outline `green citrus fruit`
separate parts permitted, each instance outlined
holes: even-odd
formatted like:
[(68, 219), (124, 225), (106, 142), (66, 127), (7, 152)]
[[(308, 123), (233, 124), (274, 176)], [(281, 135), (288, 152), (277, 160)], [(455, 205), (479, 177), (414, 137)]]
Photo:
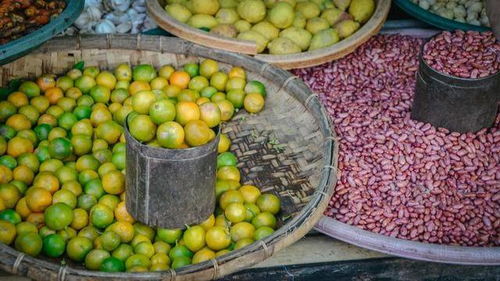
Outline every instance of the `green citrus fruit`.
[(64, 203), (56, 203), (50, 206), (46, 209), (44, 213), (46, 225), (51, 229), (56, 230), (60, 230), (68, 226), (72, 222), (73, 218), (73, 214), (72, 210), (69, 206)]
[(85, 260), (85, 266), (87, 269), (94, 270), (99, 270), (103, 261), (109, 257), (110, 257), (110, 255), (106, 250), (100, 249), (93, 249), (86, 255)]
[(115, 257), (107, 257), (102, 263), (99, 269), (103, 272), (124, 272), (125, 270), (125, 265), (123, 261)]
[(66, 241), (58, 234), (51, 234), (44, 237), (43, 242), (43, 247), (42, 249), (43, 253), (49, 257), (55, 258), (59, 257), (64, 254), (66, 246)]
[(156, 133), (158, 142), (162, 147), (169, 148), (173, 149), (178, 148), (184, 143), (185, 133), (183, 127), (178, 123), (173, 121), (169, 121), (164, 123), (159, 126)]
[(48, 148), (51, 157), (57, 159), (62, 159), (66, 158), (72, 154), (73, 150), (73, 148), (71, 142), (67, 139), (62, 137), (58, 137), (50, 141)]
[(68, 243), (67, 242), (66, 252), (69, 258), (75, 261), (80, 262), (84, 261), (85, 258), (88, 253), (92, 250), (93, 246), (93, 244), (91, 240), (85, 237), (79, 236), (70, 239)]
[(19, 234), (15, 240), (15, 248), (20, 251), (26, 254), (34, 257), (36, 256), (41, 252), (43, 243), (41, 238), (37, 233), (31, 232), (30, 232), (20, 235)]
[(133, 80), (138, 81), (144, 81), (149, 82), (154, 79), (157, 75), (156, 71), (153, 67), (153, 66), (145, 64), (144, 64), (133, 67), (132, 76)]

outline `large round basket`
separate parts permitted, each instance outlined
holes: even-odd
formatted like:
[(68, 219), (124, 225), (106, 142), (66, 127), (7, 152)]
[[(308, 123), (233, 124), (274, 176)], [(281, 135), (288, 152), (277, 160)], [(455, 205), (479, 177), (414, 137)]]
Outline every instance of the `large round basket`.
[(25, 255), (6, 245), (0, 243), (0, 269), (37, 280), (206, 280), (217, 278), (252, 265), (269, 257), (277, 251), (291, 244), (306, 234), (321, 217), (332, 194), (336, 181), (338, 144), (328, 118), (316, 95), (312, 94), (306, 85), (288, 72), (249, 57), (199, 46), (182, 40), (156, 36), (94, 36), (71, 38), (58, 38), (48, 42), (35, 52), (0, 68), (0, 85), (5, 85), (9, 79), (23, 77), (34, 77), (43, 73), (63, 74), (77, 61), (84, 60), (87, 65), (98, 65), (102, 68), (112, 68), (125, 61), (133, 65), (148, 63), (157, 66), (168, 64), (178, 66), (205, 58), (211, 58), (220, 62), (221, 68), (228, 70), (230, 65), (245, 67), (249, 79), (257, 79), (266, 84), (268, 93), (265, 108), (261, 113), (250, 115), (241, 110), (231, 121), (223, 124), (223, 130), (232, 140), (231, 151), (238, 156), (243, 177), (242, 183), (258, 185), (264, 192), (272, 192), (282, 199), (282, 210), (278, 215), (282, 226), (271, 235), (248, 246), (212, 260), (170, 271), (145, 273), (107, 273), (86, 270), (80, 266), (55, 260), (36, 258)]
[(500, 251), (499, 247), (471, 247), (434, 244), (405, 240), (367, 231), (341, 222), (329, 217), (325, 216), (320, 219), (315, 229), (327, 235), (345, 242), (361, 247), (392, 255), (413, 259), (436, 262), (455, 264), (478, 265), (500, 265)]
[(0, 65), (5, 64), (28, 53), (57, 34), (63, 31), (73, 23), (78, 18), (84, 7), (84, 1), (76, 0), (66, 0), (67, 5), (62, 13), (47, 24), (32, 32), (22, 37), (0, 46)]
[(376, 0), (376, 8), (370, 20), (351, 36), (329, 47), (295, 54), (285, 55), (256, 54), (256, 46), (254, 42), (240, 40), (218, 36), (192, 27), (176, 20), (167, 14), (164, 8), (166, 0), (147, 0), (147, 5), (149, 14), (158, 25), (170, 33), (182, 38), (202, 45), (229, 51), (248, 54), (252, 54), (259, 59), (286, 69), (311, 67), (317, 65), (336, 59), (340, 58), (352, 52), (359, 46), (365, 42), (379, 31), (386, 19), (390, 9), (391, 0)]

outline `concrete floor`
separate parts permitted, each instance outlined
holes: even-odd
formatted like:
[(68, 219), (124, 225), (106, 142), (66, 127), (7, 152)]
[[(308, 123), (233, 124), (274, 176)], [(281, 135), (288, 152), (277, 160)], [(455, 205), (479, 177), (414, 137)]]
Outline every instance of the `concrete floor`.
[[(294, 244), (276, 253), (270, 258), (256, 265), (255, 267), (268, 267), (280, 265), (302, 264), (335, 261), (350, 260), (374, 258), (387, 256), (386, 255), (354, 246), (348, 244), (328, 237), (320, 234), (314, 234), (303, 238)], [(0, 281), (30, 281), (30, 279), (14, 276), (0, 270)]]

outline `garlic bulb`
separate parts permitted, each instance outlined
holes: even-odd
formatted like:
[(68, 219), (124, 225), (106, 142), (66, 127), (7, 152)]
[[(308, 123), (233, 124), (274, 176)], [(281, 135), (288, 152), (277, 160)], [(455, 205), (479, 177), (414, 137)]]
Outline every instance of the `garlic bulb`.
[(430, 3), (426, 0), (421, 0), (419, 4), (419, 5), (422, 9), (427, 10), (430, 8)]
[(85, 0), (85, 7), (96, 7), (100, 9), (102, 9), (102, 1), (100, 0)]
[[(67, 30), (68, 33), (77, 31), (81, 33), (131, 33), (139, 33), (156, 27), (156, 24), (146, 14), (146, 0), (85, 0), (85, 7), (83, 12), (75, 22), (72, 30)], [(437, 1), (435, 0), (426, 0), (429, 1)]]
[(112, 22), (116, 25), (118, 25), (125, 22), (130, 21), (130, 17), (128, 14), (124, 13), (113, 12), (115, 13), (110, 13), (105, 15), (103, 18), (106, 19), (110, 20)]
[(85, 9), (87, 10), (85, 12), (88, 16), (90, 21), (97, 21), (101, 19), (102, 15), (102, 13), (100, 9), (96, 7), (92, 6), (89, 7)]
[(132, 8), (138, 12), (140, 13), (144, 13), (146, 12), (146, 8), (145, 1), (143, 0), (135, 0), (133, 4), (132, 3)]
[(463, 18), (465, 17), (467, 13), (465, 8), (462, 6), (458, 6), (453, 9), (455, 19), (458, 18)]
[(104, 0), (103, 4), (110, 10), (113, 11), (117, 11), (124, 12), (128, 10), (131, 4), (131, 0)]
[(484, 0), (410, 0), (423, 9), (428, 10), (433, 13), (437, 14), (448, 19), (454, 20), (458, 22), (462, 22), (477, 25), (489, 26), (489, 22), (484, 5)]
[(116, 28), (114, 24), (111, 21), (104, 19), (100, 21), (99, 21), (95, 27), (95, 32), (99, 34), (116, 33)]
[(90, 21), (88, 14), (85, 12), (84, 12), (75, 20), (74, 25), (80, 29), (84, 29), (88, 24)]
[(129, 32), (132, 28), (132, 24), (129, 20), (128, 22), (124, 22), (116, 26), (116, 31), (119, 33), (125, 33)]

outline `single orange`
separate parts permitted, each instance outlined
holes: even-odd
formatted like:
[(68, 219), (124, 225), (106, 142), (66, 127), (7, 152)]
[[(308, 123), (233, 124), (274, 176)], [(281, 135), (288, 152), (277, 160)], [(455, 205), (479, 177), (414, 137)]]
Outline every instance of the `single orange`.
[(22, 154), (26, 153), (30, 153), (33, 152), (33, 144), (28, 139), (20, 137), (15, 137), (10, 140), (9, 141), (7, 147), (7, 154), (11, 156), (16, 158)]
[(34, 172), (28, 166), (24, 165), (18, 165), (13, 171), (13, 179), (21, 181), (29, 185), (33, 180), (34, 176)]
[(14, 106), (18, 107), (18, 108), (28, 104), (29, 102), (28, 98), (25, 93), (19, 92), (14, 92), (9, 95), (7, 100), (13, 104)]
[(24, 219), (25, 219), (31, 214), (31, 210), (29, 208), (27, 204), (26, 197), (22, 197), (17, 203), (15, 209), (18, 214)]
[(35, 178), (33, 184), (34, 187), (40, 187), (45, 189), (51, 193), (53, 193), (60, 189), (59, 188), (60, 184), (58, 178), (51, 172), (40, 172)]
[(103, 188), (107, 193), (112, 194), (118, 194), (122, 193), (125, 189), (125, 176), (119, 171), (117, 170), (109, 172), (102, 177), (102, 182)]
[(12, 115), (8, 118), (5, 124), (11, 127), (15, 130), (18, 131), (30, 129), (32, 124), (30, 120), (23, 114), (18, 114), (20, 113)]
[(145, 81), (135, 81), (130, 84), (129, 89), (130, 94), (133, 95), (141, 91), (148, 90), (148, 91), (151, 90), (151, 87), (149, 83)]
[(45, 74), (45, 75), (38, 77), (36, 81), (37, 84), (42, 91), (43, 92), (50, 88), (52, 88), (56, 86), (56, 84), (55, 75), (49, 74)]
[(47, 88), (44, 94), (48, 99), (50, 104), (55, 105), (53, 104), (57, 104), (58, 100), (63, 97), (64, 97), (64, 93), (62, 89), (57, 87), (53, 87), (53, 88)]
[(21, 194), (18, 188), (14, 185), (9, 183), (10, 184), (1, 184), (0, 187), (0, 200), (2, 200), (6, 208), (14, 208), (17, 202), (21, 197)]
[(45, 223), (44, 213), (32, 213), (27, 217), (26, 221), (34, 224), (38, 227), (36, 228), (41, 228)]
[(177, 86), (182, 89), (188, 88), (187, 87), (188, 85), (190, 80), (190, 76), (187, 72), (183, 71), (174, 71), (176, 72), (172, 73), (169, 79), (170, 84), (173, 85)]
[(47, 190), (41, 187), (32, 187), (27, 191), (26, 196), (26, 203), (28, 208), (33, 212), (43, 212), (47, 207), (51, 205), (52, 201), (52, 197), (51, 193)]
[(7, 167), (3, 165), (0, 165), (0, 184), (5, 184), (11, 181), (12, 179), (12, 171)]
[(176, 108), (177, 111), (176, 120), (179, 124), (184, 125), (188, 123), (189, 121), (194, 120), (199, 120), (200, 118), (200, 111), (199, 106), (195, 103), (193, 102), (184, 101), (177, 103)]
[(37, 123), (38, 125), (43, 124), (48, 124), (54, 127), (57, 125), (57, 118), (50, 114), (44, 114), (40, 116)]
[(126, 208), (126, 205), (124, 201), (121, 201), (117, 206), (114, 211), (115, 217), (118, 221), (133, 223), (135, 222), (135, 220), (128, 212)]

